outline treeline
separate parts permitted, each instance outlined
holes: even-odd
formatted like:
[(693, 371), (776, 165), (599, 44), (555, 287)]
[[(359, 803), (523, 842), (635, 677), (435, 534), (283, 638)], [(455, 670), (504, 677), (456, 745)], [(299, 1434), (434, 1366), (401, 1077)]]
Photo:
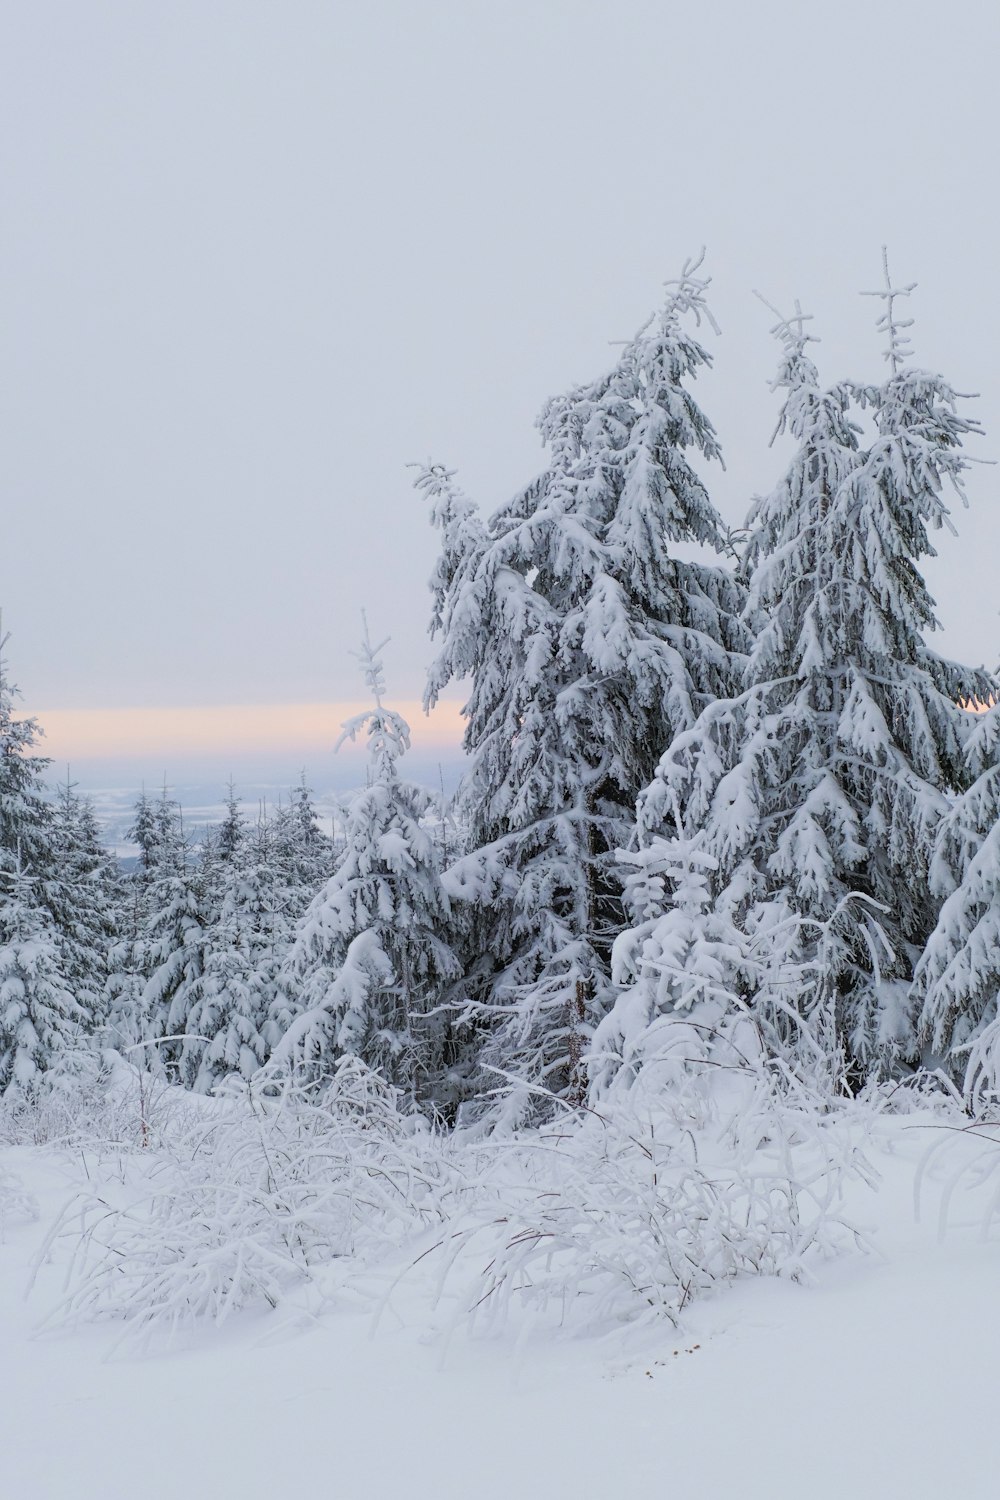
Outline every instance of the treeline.
[(369, 779), (352, 801), (341, 849), (321, 835), (306, 791), (252, 825), (231, 795), (226, 819), (197, 861), (185, 847), (178, 810), (165, 796), (136, 807), (137, 871), (125, 876), (101, 846), (93, 813), (69, 786), (47, 801), (33, 721), (14, 718), (10, 685), (0, 678), (0, 1089), (30, 1090), (102, 1052), (124, 1051), (198, 1091), (277, 1059), (321, 1079), (347, 1053), (380, 1070), (417, 1108), (440, 1117), (518, 1121), (635, 1085), (669, 1088), (677, 1072), (740, 1040), (776, 1067), (840, 1093), (874, 1081), (935, 1074), (965, 1085), (970, 1103), (998, 1085), (1000, 709), (976, 716), (963, 705), (994, 699), (995, 679), (930, 651), (935, 609), (919, 570), (969, 462), (964, 442), (980, 432), (945, 379), (915, 367), (888, 270), (881, 296), (887, 370), (881, 382), (822, 384), (802, 314), (778, 319), (780, 424), (793, 452), (776, 486), (752, 502), (744, 531), (726, 532), (703, 476), (722, 455), (718, 437), (691, 390), (711, 357), (696, 335), (711, 318), (698, 265), (689, 265), (654, 315), (601, 377), (548, 402), (539, 419), (548, 465), (493, 516), (483, 516), (444, 466), (427, 466), (416, 481), (442, 539), (434, 577), (429, 707), (449, 682), (465, 683), (467, 771), (450, 813), (452, 837), (440, 838), (440, 807), (399, 773), (409, 729), (385, 704), (380, 650), (366, 638), (360, 656), (375, 707), (344, 732), (368, 735)]

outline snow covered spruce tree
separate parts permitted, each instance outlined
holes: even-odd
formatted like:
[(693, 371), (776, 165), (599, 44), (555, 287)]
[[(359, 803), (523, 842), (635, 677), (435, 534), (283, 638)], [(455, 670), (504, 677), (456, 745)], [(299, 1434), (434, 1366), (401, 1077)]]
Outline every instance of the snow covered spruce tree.
[(6, 638), (0, 633), (0, 1092), (31, 1092), (53, 1066), (63, 1066), (85, 1043), (91, 1019), (69, 990), (66, 949), (44, 887), (53, 870), (52, 814), (43, 792), (42, 778), (49, 761), (32, 753), (40, 732), (35, 719), (14, 717), (15, 689), (7, 678), (3, 652)]
[(199, 1071), (204, 1045), (190, 1019), (200, 1005), (211, 913), (208, 908), (204, 886), (204, 871), (191, 860), (184, 833), (180, 806), (168, 796), (166, 785), (156, 808), (155, 862), (148, 890), (148, 912), (140, 941), (143, 967), (148, 975), (140, 999), (145, 1039), (161, 1044), (148, 1049), (150, 1066), (165, 1066), (170, 1074), (191, 1088)]
[[(733, 575), (720, 566), (676, 559), (675, 544), (699, 543), (721, 554), (728, 538), (690, 458), (719, 459), (717, 435), (687, 387), (711, 358), (685, 325), (710, 318), (697, 265), (688, 265), (661, 309), (626, 346), (608, 374), (547, 403), (538, 420), (550, 466), (485, 522), (440, 467), (425, 469), (417, 480), (443, 533), (442, 559), (434, 576), (433, 632), (442, 637), (425, 699), (430, 708), (448, 682), (470, 679), (465, 745), (472, 763), (459, 794), (459, 814), (469, 828), (470, 852), (448, 875), (449, 891), (466, 902), (472, 1009), (483, 1031), (481, 1062), (568, 1099), (580, 1100), (585, 1088), (581, 1059), (591, 1031), (610, 1003), (609, 958), (612, 939), (622, 924), (620, 886), (611, 852), (631, 835), (636, 799), (675, 733), (691, 727), (704, 703), (732, 689), (737, 654), (748, 644), (739, 617), (744, 598)], [(532, 1094), (522, 1092), (507, 1110), (512, 1119), (531, 1109)], [(480, 1090), (496, 1088), (496, 1075), (485, 1072)]]
[(284, 956), (285, 944), (276, 945), (276, 928), (281, 922), (279, 873), (269, 862), (266, 829), (249, 832), (230, 782), (226, 817), (215, 840), (211, 895), (205, 921), (202, 967), (188, 994), (184, 1024), (188, 1035), (183, 1045), (182, 1074), (194, 1091), (209, 1092), (229, 1073), (249, 1078), (266, 1059), (268, 1049), (263, 1034), (274, 993), (277, 966)]
[(117, 936), (110, 949), (104, 1008), (106, 1037), (109, 1047), (122, 1052), (139, 1066), (152, 1061), (153, 1048), (143, 1049), (142, 1044), (151, 1038), (151, 1019), (147, 1014), (144, 1001), (145, 988), (152, 971), (152, 962), (146, 941), (153, 889), (156, 880), (163, 833), (157, 805), (143, 787), (133, 810), (133, 818), (125, 838), (138, 848), (137, 864), (120, 882), (116, 922)]
[(964, 1089), (971, 1105), (982, 1095), (995, 1101), (1000, 1093), (1000, 707), (995, 706), (974, 725), (965, 756), (975, 781), (950, 809), (939, 828), (931, 870), (931, 889), (943, 902), (937, 923), (915, 973), (914, 994), (919, 1010), (919, 1035), (928, 1064), (944, 1067)]
[(282, 992), (295, 995), (299, 1011), (275, 1051), (276, 1058), (303, 1065), (323, 1077), (343, 1055), (357, 1056), (421, 1106), (449, 1107), (447, 991), (460, 978), (461, 968), (444, 935), (449, 923), (449, 903), (441, 884), (437, 845), (421, 821), (432, 802), (428, 793), (400, 779), (396, 762), (409, 746), (409, 728), (399, 714), (385, 707), (381, 652), (387, 642), (372, 646), (366, 624), (362, 649), (357, 654), (376, 707), (346, 723), (339, 744), (364, 730), (368, 736), (369, 782), (351, 801), (345, 848), (335, 872), (310, 905), (300, 923), (282, 981)]
[(298, 783), (290, 790), (288, 803), (280, 805), (274, 816), (273, 845), (276, 855), (286, 866), (290, 883), (299, 893), (299, 897), (305, 907), (330, 876), (334, 862), (332, 841), (320, 827), (312, 793), (303, 771)]
[[(983, 674), (967, 672), (931, 654), (922, 635), (936, 620), (917, 564), (932, 551), (927, 529), (947, 520), (942, 483), (961, 485), (963, 437), (979, 428), (956, 412), (956, 395), (942, 378), (906, 368), (893, 286), (886, 279), (881, 327), (889, 333), (890, 376), (882, 386), (820, 388), (801, 315), (776, 327), (786, 347), (776, 384), (787, 392), (780, 425), (796, 439), (796, 450), (782, 483), (753, 509), (748, 554), (751, 617), (761, 622), (740, 695), (710, 705), (668, 751), (639, 806), (640, 844), (704, 828), (705, 850), (717, 863), (712, 879), (713, 903), (736, 923), (755, 952), (754, 1007), (779, 1044), (816, 1046), (801, 1028), (811, 1026), (851, 1086), (916, 1050), (907, 994), (910, 977), (936, 916), (927, 876), (934, 836), (947, 805), (945, 792), (963, 785), (963, 714), (956, 699), (988, 690)], [(849, 413), (855, 400), (873, 410), (878, 428), (874, 441), (865, 449)]]
[(69, 778), (58, 787), (51, 822), (51, 866), (43, 884), (44, 898), (56, 922), (66, 982), (94, 1028), (102, 1024), (111, 952), (117, 940), (118, 908), (121, 902), (122, 883), (114, 856), (103, 846), (98, 820), (89, 799), (81, 797)]
[(594, 1097), (629, 1091), (640, 1079), (645, 1090), (654, 1091), (672, 1086), (695, 1063), (726, 1052), (724, 1035), (741, 1013), (752, 967), (747, 942), (723, 908), (713, 908), (710, 878), (717, 868), (717, 859), (704, 851), (704, 835), (700, 831), (690, 838), (658, 839), (620, 855), (627, 870), (626, 901), (638, 924), (620, 935), (613, 948), (612, 979), (619, 991), (615, 1004), (596, 1029), (588, 1064)]
[(84, 1058), (90, 1018), (69, 989), (63, 968), (63, 955), (54, 921), (39, 895), (38, 880), (17, 867), (0, 873), (0, 1086), (0, 1095), (13, 1090), (29, 1095), (52, 1069), (71, 1070), (74, 1057)]

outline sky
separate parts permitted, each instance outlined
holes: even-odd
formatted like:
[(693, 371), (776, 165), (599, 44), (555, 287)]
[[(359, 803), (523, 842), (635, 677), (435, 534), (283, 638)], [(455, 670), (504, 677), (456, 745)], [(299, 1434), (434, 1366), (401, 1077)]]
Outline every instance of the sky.
[[(707, 335), (717, 364), (697, 392), (722, 437), (728, 467), (711, 478), (713, 498), (731, 525), (780, 476), (783, 450), (768, 447), (777, 412), (773, 318), (751, 293), (810, 312), (823, 377), (879, 377), (878, 305), (857, 293), (879, 285), (884, 242), (897, 280), (912, 282), (915, 356), (969, 393), (987, 434), (972, 451), (1000, 458), (1000, 308), (995, 290), (998, 13), (981, 1), (845, 0), (838, 4), (556, 0), (269, 0), (0, 0), (0, 586), (11, 674), (49, 730), (49, 752), (90, 777), (184, 774), (251, 755), (260, 770), (326, 775), (338, 724), (364, 691), (353, 656), (363, 606), (383, 636), (389, 699), (417, 707), (432, 649), (426, 633), (435, 542), (408, 463), (444, 460), (486, 509), (499, 504), (543, 464), (534, 418), (547, 396), (598, 373), (662, 298), (662, 284), (703, 244), (721, 336)], [(995, 468), (972, 472), (969, 507), (926, 568), (944, 629), (935, 647), (976, 665), (1000, 659)], [(458, 737), (457, 692), (435, 721), (415, 728), (428, 755), (451, 753)]]

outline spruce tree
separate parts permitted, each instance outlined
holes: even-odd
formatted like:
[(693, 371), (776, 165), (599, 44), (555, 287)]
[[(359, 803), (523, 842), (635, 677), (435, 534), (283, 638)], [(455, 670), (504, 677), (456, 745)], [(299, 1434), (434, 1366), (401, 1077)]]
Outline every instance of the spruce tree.
[(975, 781), (951, 808), (939, 827), (931, 870), (931, 889), (944, 904), (914, 976), (914, 991), (925, 1063), (944, 1067), (958, 1083), (964, 1082), (970, 1103), (983, 1093), (995, 1099), (1000, 1091), (1000, 707), (993, 706), (974, 727), (965, 754)]
[(465, 745), (472, 762), (458, 798), (472, 850), (449, 877), (451, 892), (473, 903), (467, 938), (473, 999), (484, 1033), (482, 1062), (577, 1101), (585, 1090), (581, 1060), (591, 1029), (610, 1003), (610, 944), (624, 917), (612, 851), (630, 837), (636, 798), (674, 734), (692, 726), (702, 705), (732, 688), (735, 659), (748, 641), (738, 620), (743, 595), (732, 573), (714, 564), (678, 560), (677, 546), (696, 543), (722, 554), (728, 539), (691, 458), (719, 459), (717, 435), (688, 388), (711, 358), (684, 325), (710, 319), (697, 266), (689, 265), (670, 291), (664, 308), (629, 342), (608, 374), (547, 403), (538, 422), (551, 459), (548, 468), (489, 520), (482, 523), (442, 469), (424, 471), (417, 484), (434, 499), (434, 518), (443, 531), (442, 560), (432, 580), (435, 602), (432, 629), (443, 637), (426, 696), (430, 707), (447, 682), (470, 678)]
[(18, 690), (7, 676), (4, 650), (7, 639), (0, 628), (0, 872), (45, 875), (51, 867), (51, 809), (44, 793), (44, 776), (50, 763), (48, 759), (33, 752), (42, 732), (35, 718), (15, 717), (15, 706)]
[(153, 1041), (154, 1019), (146, 1010), (145, 991), (155, 963), (147, 941), (154, 889), (161, 866), (170, 864), (174, 855), (169, 841), (164, 847), (158, 807), (143, 786), (134, 808), (132, 822), (125, 837), (139, 849), (136, 865), (122, 880), (117, 915), (117, 938), (109, 952), (105, 1007), (108, 1045), (122, 1052), (138, 1066), (154, 1065), (156, 1049), (143, 1044)]
[(43, 776), (49, 761), (32, 753), (41, 732), (35, 719), (15, 717), (14, 706), (17, 690), (7, 677), (4, 653), (6, 639), (0, 629), (0, 1091), (32, 1092), (52, 1068), (64, 1065), (86, 1046), (90, 1018), (72, 995), (67, 974), (67, 932), (60, 933), (52, 907), (62, 903), (47, 900), (46, 883), (54, 876), (53, 815), (43, 789)]
[[(986, 690), (985, 679), (934, 656), (923, 637), (936, 621), (918, 563), (932, 551), (928, 530), (947, 520), (942, 484), (961, 486), (963, 438), (979, 428), (956, 411), (956, 395), (942, 378), (905, 367), (894, 287), (883, 288), (890, 374), (883, 385), (820, 387), (800, 314), (775, 328), (786, 348), (777, 383), (787, 392), (780, 425), (796, 440), (796, 450), (782, 483), (753, 509), (747, 558), (751, 616), (761, 623), (740, 695), (707, 706), (696, 726), (673, 743), (639, 806), (640, 840), (705, 830), (705, 849), (717, 862), (712, 899), (753, 941), (798, 928), (789, 952), (798, 981), (771, 963), (755, 986), (755, 1003), (795, 1045), (796, 1020), (819, 1027), (830, 1055), (841, 1054), (850, 1085), (915, 1054), (915, 1033), (908, 1001), (908, 981), (936, 916), (927, 876), (935, 832), (947, 806), (947, 793), (963, 785), (963, 715), (955, 699)], [(851, 413), (855, 402), (874, 412), (878, 429), (873, 443), (862, 447)]]
[(718, 861), (704, 850), (702, 833), (687, 839), (658, 840), (621, 856), (628, 871), (625, 896), (638, 924), (620, 935), (614, 946), (613, 979), (619, 990), (614, 1006), (597, 1028), (588, 1062), (594, 1096), (631, 1089), (640, 1077), (648, 1089), (670, 1087), (691, 1064), (709, 1057), (723, 1029), (742, 1008), (752, 966), (747, 941), (724, 910), (713, 908), (711, 882)]
[(247, 1079), (266, 1061), (268, 1048), (263, 1034), (274, 993), (277, 966), (280, 956), (275, 947), (275, 870), (268, 864), (266, 840), (251, 837), (238, 810), (238, 803), (231, 783), (227, 819), (217, 845), (217, 884), (205, 929), (203, 971), (188, 994), (185, 1028), (189, 1034), (181, 1067), (186, 1079), (197, 1092), (210, 1092), (227, 1074), (238, 1074)]
[(88, 1019), (88, 1029), (95, 1030), (103, 1020), (111, 952), (117, 940), (117, 910), (121, 900), (121, 882), (114, 856), (104, 847), (97, 818), (90, 800), (80, 796), (68, 777), (58, 788), (51, 821), (51, 866), (40, 888), (58, 931), (62, 973), (68, 986)]
[(369, 752), (369, 783), (353, 797), (347, 822), (346, 844), (336, 871), (311, 903), (297, 929), (282, 988), (296, 995), (299, 1011), (276, 1050), (281, 1057), (304, 1064), (323, 1077), (343, 1054), (359, 1057), (422, 1106), (448, 1107), (448, 1025), (443, 1002), (462, 971), (444, 936), (449, 920), (449, 903), (441, 884), (436, 844), (422, 823), (432, 800), (425, 791), (399, 778), (397, 762), (409, 745), (409, 729), (401, 716), (383, 705), (382, 644), (371, 645), (366, 626), (362, 650), (357, 654), (376, 707), (346, 723), (340, 741), (366, 732)]
[(72, 1068), (73, 1058), (84, 1056), (89, 1018), (70, 991), (63, 970), (63, 958), (58, 933), (50, 913), (40, 896), (37, 879), (18, 867), (0, 872), (0, 1095), (13, 1091), (31, 1095), (51, 1070)]
[(189, 1020), (201, 1004), (210, 916), (204, 889), (204, 871), (191, 860), (184, 835), (181, 810), (164, 789), (156, 808), (156, 867), (148, 891), (148, 912), (141, 939), (144, 966), (148, 974), (141, 997), (147, 1039), (164, 1039), (154, 1054), (172, 1077), (191, 1087), (197, 1077), (205, 1044)]

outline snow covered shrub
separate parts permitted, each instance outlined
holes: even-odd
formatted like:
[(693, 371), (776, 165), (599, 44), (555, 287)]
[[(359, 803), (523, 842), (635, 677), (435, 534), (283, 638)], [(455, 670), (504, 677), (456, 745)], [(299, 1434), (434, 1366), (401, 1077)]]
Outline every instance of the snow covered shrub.
[(84, 1139), (93, 1142), (106, 1134), (98, 1123), (105, 1113), (105, 1093), (110, 1077), (107, 1065), (99, 1052), (80, 1046), (67, 1049), (55, 1057), (51, 1066), (27, 1086), (9, 1087), (0, 1100), (0, 1142), (11, 1144), (49, 1144)]
[[(717, 1088), (704, 1071), (684, 1096), (639, 1089), (559, 1130), (554, 1126), (498, 1151), (490, 1188), (496, 1200), (441, 1244), (447, 1263), (445, 1287), (463, 1279), (459, 1303), (474, 1325), (502, 1326), (517, 1304), (592, 1328), (665, 1317), (675, 1324), (691, 1300), (743, 1275), (803, 1276), (810, 1261), (860, 1242), (861, 1237), (840, 1214), (841, 1191), (847, 1174), (868, 1171), (843, 1121), (826, 1120), (803, 1099), (796, 1105), (763, 1068), (748, 1068)], [(469, 1277), (469, 1259), (479, 1262)]]
[(99, 1153), (106, 1149), (142, 1150), (163, 1145), (171, 1132), (182, 1131), (194, 1116), (194, 1101), (185, 1091), (132, 1062), (114, 1052), (80, 1049), (65, 1053), (30, 1090), (9, 1090), (0, 1101), (0, 1141), (12, 1144), (63, 1145)]
[(400, 1242), (439, 1214), (436, 1205), (446, 1186), (445, 1157), (424, 1121), (400, 1113), (397, 1092), (356, 1059), (344, 1057), (322, 1093), (292, 1077), (263, 1069), (250, 1084), (235, 1078), (222, 1100), (203, 1102), (203, 1115), (154, 1155), (143, 1192), (120, 1208), (99, 1191), (83, 1194), (65, 1210), (46, 1239), (45, 1255), (69, 1238), (68, 1293), (46, 1322), (127, 1318), (127, 1333), (142, 1338), (206, 1320), (220, 1325), (232, 1312), (249, 1305), (276, 1305), (290, 1289), (309, 1280), (320, 1267), (339, 1257), (365, 1256)]

